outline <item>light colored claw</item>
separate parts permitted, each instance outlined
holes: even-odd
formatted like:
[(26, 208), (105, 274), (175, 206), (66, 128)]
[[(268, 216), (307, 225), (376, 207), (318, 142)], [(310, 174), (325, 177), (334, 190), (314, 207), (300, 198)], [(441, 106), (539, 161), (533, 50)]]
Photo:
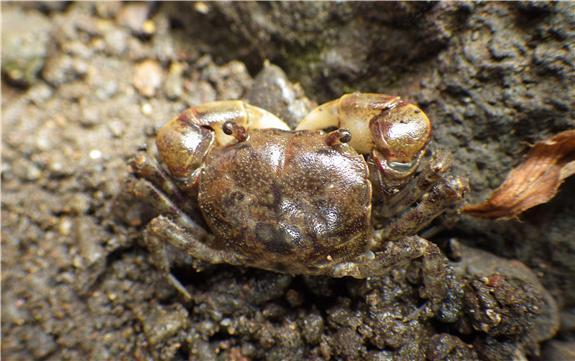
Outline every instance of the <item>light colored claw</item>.
[(320, 105), (307, 114), (300, 122), (295, 130), (318, 130), (333, 127), (339, 127), (340, 121), (338, 114), (338, 105), (340, 99), (336, 99)]
[(261, 108), (244, 103), (248, 114), (249, 114), (248, 125), (248, 129), (271, 129), (269, 128), (284, 130), (290, 130), (290, 127), (282, 120), (273, 114)]
[(234, 134), (229, 135), (224, 133), (223, 125), (228, 122), (233, 123), (246, 130), (253, 129), (273, 128), (285, 130), (289, 130), (288, 125), (269, 112), (241, 101), (216, 101), (188, 108), (173, 119), (159, 130), (156, 139), (156, 143), (160, 158), (173, 177), (180, 179), (188, 179), (193, 176), (196, 169), (201, 167), (206, 156), (212, 148), (228, 145), (238, 141)]
[(332, 127), (348, 129), (352, 133), (352, 138), (350, 144), (359, 153), (366, 154), (370, 153), (374, 146), (370, 129), (370, 120), (386, 109), (391, 109), (401, 99), (398, 97), (372, 93), (354, 93), (347, 94), (338, 99), (322, 104), (313, 110), (301, 121), (296, 130), (319, 130)]
[(193, 118), (198, 125), (204, 126), (208, 126), (214, 130), (215, 134), (215, 144), (221, 146), (230, 144), (235, 141), (234, 137), (226, 134), (222, 131), (222, 126), (227, 120), (241, 125), (247, 129), (266, 129), (271, 128), (285, 130), (290, 130), (288, 125), (270, 112), (242, 101), (217, 101), (196, 106), (186, 110)]

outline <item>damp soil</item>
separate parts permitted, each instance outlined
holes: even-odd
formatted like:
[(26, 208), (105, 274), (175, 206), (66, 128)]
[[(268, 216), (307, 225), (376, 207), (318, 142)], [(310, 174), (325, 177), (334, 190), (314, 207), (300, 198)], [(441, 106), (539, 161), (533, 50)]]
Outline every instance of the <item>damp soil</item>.
[(129, 175), (128, 160), (140, 149), (152, 146), (156, 129), (188, 106), (214, 100), (244, 99), (277, 113), (293, 126), (314, 105), (352, 91), (398, 94), (419, 104), (434, 122), (433, 146), (449, 149), (455, 157), (454, 173), (470, 178), (469, 203), (484, 199), (521, 160), (531, 144), (575, 125), (575, 4), (567, 2), (477, 3), (330, 3), (326, 2), (266, 3), (16, 3), (2, 2), (2, 355), (8, 360), (450, 360), (571, 359), (575, 345), (575, 181), (567, 180), (554, 200), (508, 222), (481, 221), (462, 216), (458, 223), (430, 238), (442, 248), (455, 271), (465, 306), (452, 323), (433, 316), (417, 317), (417, 311), (425, 301), (418, 292), (420, 277), (412, 267), (398, 268), (385, 277), (363, 280), (292, 276), (239, 267), (205, 265), (201, 270), (175, 265), (173, 272), (193, 296), (187, 303), (152, 266), (141, 234), (150, 215), (127, 195), (124, 188)]

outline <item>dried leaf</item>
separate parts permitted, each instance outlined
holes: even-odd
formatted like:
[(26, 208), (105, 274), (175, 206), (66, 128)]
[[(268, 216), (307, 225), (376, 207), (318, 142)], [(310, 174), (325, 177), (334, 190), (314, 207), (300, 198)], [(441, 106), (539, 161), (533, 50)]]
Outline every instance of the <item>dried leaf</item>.
[(559, 187), (565, 178), (575, 174), (575, 130), (567, 130), (534, 145), (524, 162), (512, 170), (502, 185), (492, 193), (489, 199), (479, 204), (468, 205), (463, 208), (463, 212), (479, 217), (494, 219), (502, 219), (512, 218), (533, 207), (547, 202), (555, 196)]

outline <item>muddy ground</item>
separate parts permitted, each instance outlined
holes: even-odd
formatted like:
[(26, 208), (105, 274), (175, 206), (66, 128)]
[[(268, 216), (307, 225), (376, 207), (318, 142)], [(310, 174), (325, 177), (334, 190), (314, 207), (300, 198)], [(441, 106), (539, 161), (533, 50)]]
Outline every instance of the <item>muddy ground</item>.
[(2, 356), (7, 360), (304, 360), (560, 360), (575, 359), (575, 180), (567, 180), (555, 200), (529, 211), (516, 221), (498, 222), (462, 218), (454, 228), (443, 231), (432, 238), (449, 255), (466, 302), (454, 323), (438, 317), (411, 317), (422, 302), (412, 268), (398, 269), (388, 276), (364, 280), (300, 277), (226, 266), (210, 266), (199, 272), (180, 266), (173, 271), (193, 295), (193, 301), (185, 302), (151, 265), (142, 241), (142, 231), (148, 216), (123, 193), (130, 157), (147, 144), (151, 146), (156, 129), (184, 108), (210, 100), (246, 98), (281, 115), (293, 125), (312, 105), (356, 90), (398, 94), (418, 103), (434, 121), (434, 146), (451, 150), (455, 158), (454, 172), (470, 179), (469, 203), (485, 198), (521, 160), (532, 143), (575, 126), (575, 6), (571, 3), (202, 3), (2, 3)]

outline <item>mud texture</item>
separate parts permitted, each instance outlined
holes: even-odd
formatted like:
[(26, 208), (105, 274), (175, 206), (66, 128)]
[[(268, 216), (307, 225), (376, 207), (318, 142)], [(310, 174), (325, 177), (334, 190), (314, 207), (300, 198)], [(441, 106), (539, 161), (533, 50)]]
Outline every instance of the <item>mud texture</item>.
[(434, 146), (453, 150), (455, 173), (469, 177), (472, 188), (467, 200), (476, 202), (490, 193), (527, 151), (530, 144), (575, 125), (575, 6), (571, 3), (224, 3), (152, 4), (108, 2), (104, 3), (2, 3), (2, 355), (8, 360), (252, 360), (490, 360), (571, 358), (575, 342), (575, 180), (567, 180), (555, 200), (527, 212), (520, 220), (507, 222), (478, 221), (464, 216), (456, 226), (432, 237), (449, 255), (465, 305), (452, 322), (416, 313), (424, 301), (418, 291), (421, 279), (414, 266), (396, 270), (384, 277), (365, 280), (299, 277), (228, 266), (175, 267), (174, 273), (190, 291), (193, 301), (186, 303), (152, 266), (142, 240), (142, 230), (151, 213), (122, 193), (128, 173), (127, 161), (139, 149), (151, 145), (156, 129), (187, 106), (217, 99), (248, 99), (281, 115), (293, 125), (312, 105), (354, 90), (399, 94), (420, 104), (434, 122)]

